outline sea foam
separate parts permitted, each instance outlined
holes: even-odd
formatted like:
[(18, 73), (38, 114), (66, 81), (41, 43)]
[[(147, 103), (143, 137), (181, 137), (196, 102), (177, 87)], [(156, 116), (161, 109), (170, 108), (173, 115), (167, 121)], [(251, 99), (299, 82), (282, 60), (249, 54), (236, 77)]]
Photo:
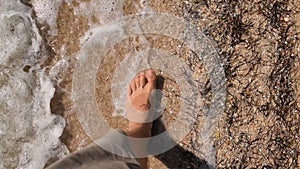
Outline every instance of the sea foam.
[(24, 5), (19, 0), (9, 0), (11, 1), (0, 0), (1, 4), (0, 9), (0, 36), (1, 40), (0, 45), (0, 135), (0, 168), (11, 169), (11, 168), (30, 169), (40, 169), (44, 168), (46, 164), (64, 156), (68, 152), (64, 145), (59, 140), (65, 126), (65, 122), (62, 117), (52, 114), (50, 108), (50, 103), (55, 91), (52, 83), (50, 79), (40, 67), (43, 61), (47, 59), (47, 54), (43, 47), (43, 42), (34, 21), (31, 16), (31, 9)]

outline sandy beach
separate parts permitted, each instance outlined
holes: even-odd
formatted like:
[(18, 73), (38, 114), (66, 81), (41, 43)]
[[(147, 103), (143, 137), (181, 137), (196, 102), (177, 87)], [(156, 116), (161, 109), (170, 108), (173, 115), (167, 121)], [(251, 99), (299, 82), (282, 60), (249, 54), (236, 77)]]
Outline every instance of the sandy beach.
[[(93, 142), (84, 129), (78, 118), (72, 97), (73, 93), (73, 77), (79, 59), (79, 54), (93, 35), (93, 30), (100, 29), (122, 17), (148, 12), (167, 13), (186, 20), (192, 24), (211, 41), (223, 67), (226, 78), (226, 100), (224, 112), (220, 112), (220, 118), (214, 119), (216, 128), (210, 138), (215, 150), (217, 168), (300, 168), (300, 39), (300, 1), (296, 0), (283, 1), (261, 0), (224, 0), (190, 0), (182, 1), (178, 0), (162, 1), (146, 0), (148, 1), (126, 0), (107, 1), (99, 0), (65, 0), (46, 2), (38, 0), (23, 1), (33, 11), (32, 16), (36, 24), (44, 44), (47, 55), (45, 60), (39, 64), (44, 73), (51, 79), (55, 92), (50, 104), (52, 113), (61, 116), (65, 119), (66, 125), (60, 139), (70, 152), (78, 151)], [(203, 100), (202, 106), (206, 108), (210, 106), (214, 100), (211, 80), (204, 61), (187, 45), (177, 39), (159, 34), (144, 33), (145, 35), (135, 36), (124, 40), (110, 48), (99, 65), (95, 81), (95, 94), (98, 107), (108, 124), (115, 129), (127, 129), (127, 119), (113, 114), (115, 110), (111, 86), (115, 72), (123, 59), (131, 53), (142, 51), (150, 47), (167, 51), (176, 56), (189, 67), (192, 73), (192, 77)], [(163, 154), (154, 157), (150, 157), (149, 168), (155, 169), (174, 168), (201, 168), (206, 155), (198, 148), (204, 145), (201, 134), (206, 116), (203, 112), (194, 112), (196, 121), (187, 136), (174, 148)], [(162, 118), (167, 128), (171, 126), (176, 120), (180, 111), (180, 84), (175, 82), (178, 78), (163, 70), (154, 69), (165, 81), (159, 83), (166, 98), (166, 106)], [(51, 160), (48, 165), (57, 159)]]

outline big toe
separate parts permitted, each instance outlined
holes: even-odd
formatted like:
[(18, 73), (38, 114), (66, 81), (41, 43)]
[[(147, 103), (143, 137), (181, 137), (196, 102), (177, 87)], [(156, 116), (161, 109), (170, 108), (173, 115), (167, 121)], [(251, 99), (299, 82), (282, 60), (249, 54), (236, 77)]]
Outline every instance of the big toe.
[(156, 86), (156, 73), (151, 69), (146, 71), (145, 70), (145, 74), (148, 84), (147, 82), (147, 86), (151, 89), (154, 89)]
[(140, 87), (141, 85), (142, 89), (146, 84), (146, 80), (145, 73), (143, 72), (141, 72), (139, 76)]

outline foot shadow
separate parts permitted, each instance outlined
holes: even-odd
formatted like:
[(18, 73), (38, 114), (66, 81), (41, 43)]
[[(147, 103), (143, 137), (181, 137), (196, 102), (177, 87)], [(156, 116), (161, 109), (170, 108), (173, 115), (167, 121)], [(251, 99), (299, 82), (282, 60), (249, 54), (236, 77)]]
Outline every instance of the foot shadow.
[[(189, 151), (184, 149), (184, 148), (177, 144), (172, 140), (176, 146), (175, 146), (166, 152), (156, 156), (154, 157), (156, 158), (162, 162), (165, 166), (171, 169), (209, 169), (213, 168), (213, 167), (207, 164), (205, 160), (198, 158), (196, 155)], [(153, 136), (158, 135), (166, 131), (166, 128), (161, 119), (160, 117), (153, 122), (152, 134)], [(157, 76), (157, 89), (163, 90), (163, 87), (165, 79), (161, 76)]]
[[(209, 169), (213, 168), (213, 167), (207, 164), (205, 160), (199, 158), (191, 152), (185, 149), (173, 141), (176, 146), (172, 148), (166, 152), (156, 156), (154, 157), (156, 158), (160, 161), (166, 166), (171, 169)], [(152, 132), (154, 136), (164, 132), (166, 131), (166, 129), (161, 119), (158, 119), (153, 122), (153, 125)]]

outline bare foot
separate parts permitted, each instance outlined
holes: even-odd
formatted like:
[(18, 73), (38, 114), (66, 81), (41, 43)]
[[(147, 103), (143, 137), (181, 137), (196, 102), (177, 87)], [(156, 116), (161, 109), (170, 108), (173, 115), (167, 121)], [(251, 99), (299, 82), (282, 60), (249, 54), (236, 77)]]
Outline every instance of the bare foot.
[[(132, 114), (132, 116), (136, 116), (137, 114), (135, 113), (149, 113), (148, 111), (150, 107), (149, 99), (150, 97), (151, 91), (155, 89), (156, 85), (156, 75), (154, 71), (152, 70), (148, 70), (140, 73), (136, 78), (132, 80), (130, 85), (128, 95), (130, 105), (134, 108), (126, 108), (127, 114)], [(127, 134), (128, 136), (136, 138), (147, 138), (151, 137), (152, 123), (153, 122), (143, 123), (142, 121), (136, 122), (129, 119), (129, 126)], [(147, 151), (147, 147), (146, 143), (142, 145), (137, 145), (139, 144), (132, 143), (132, 147), (136, 154)], [(143, 168), (147, 168), (147, 159), (146, 158), (142, 159), (138, 159), (138, 160), (141, 164), (142, 169)]]
[[(150, 97), (151, 91), (155, 89), (156, 83), (156, 75), (154, 71), (152, 70), (148, 70), (140, 73), (136, 78), (132, 80), (129, 89), (129, 94), (128, 92), (130, 104), (133, 108), (125, 111), (135, 111), (133, 112), (127, 112), (127, 114), (132, 114), (136, 116), (138, 112), (139, 113), (149, 113), (148, 111), (150, 107), (149, 99)], [(145, 123), (141, 120), (137, 122), (138, 121), (131, 120), (129, 117), (129, 131), (135, 132), (138, 134), (133, 136), (134, 137), (139, 138), (143, 138), (150, 137), (151, 135), (152, 122), (148, 123)]]

